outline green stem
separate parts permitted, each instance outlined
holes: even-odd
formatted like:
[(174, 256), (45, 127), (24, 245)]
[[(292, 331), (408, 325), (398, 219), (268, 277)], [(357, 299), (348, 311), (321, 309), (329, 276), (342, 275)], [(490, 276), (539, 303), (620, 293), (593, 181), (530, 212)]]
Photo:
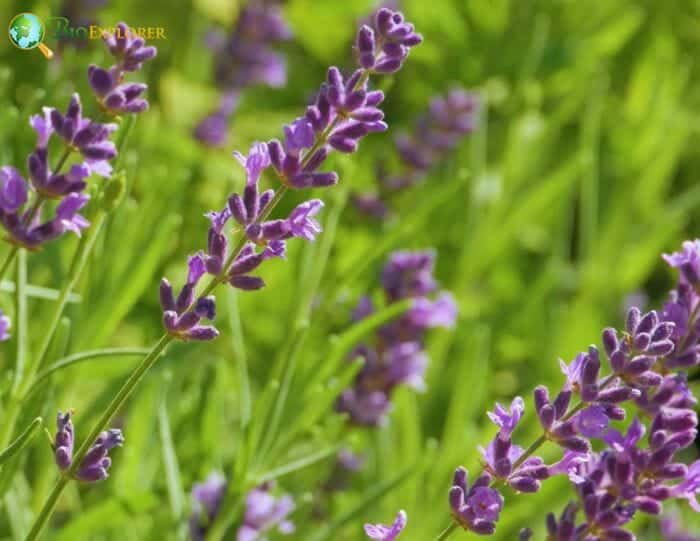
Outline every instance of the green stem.
[(444, 529), (435, 539), (435, 541), (442, 541), (446, 539), (452, 535), (457, 529), (458, 528), (458, 524), (456, 522), (452, 522), (449, 526)]
[(0, 280), (2, 280), (9, 269), (17, 254), (19, 250), (19, 246), (12, 246), (11, 250), (7, 255), (0, 269)]
[(28, 388), (35, 384), (34, 377), (38, 371), (43, 368), (45, 359), (50, 347), (51, 341), (59, 324), (64, 310), (70, 296), (83, 270), (104, 221), (104, 213), (100, 212), (95, 225), (87, 235), (83, 237), (74, 256), (69, 272), (69, 277), (60, 293), (53, 316), (45, 334), (43, 343), (38, 355), (27, 365), (26, 370), (16, 371), (15, 386), (15, 392), (10, 397), (6, 409), (0, 440), (0, 446), (7, 445), (14, 432), (23, 400), (27, 395)]
[(16, 338), (17, 344), (15, 368), (11, 395), (14, 397), (18, 395), (20, 386), (23, 381), (25, 373), (27, 361), (27, 323), (28, 323), (26, 290), (27, 280), (27, 275), (26, 252), (21, 251), (17, 260), (15, 300), (16, 298)]
[(149, 349), (145, 348), (108, 348), (105, 349), (86, 351), (71, 355), (61, 359), (53, 363), (45, 369), (39, 372), (23, 394), (22, 399), (24, 400), (34, 392), (42, 382), (56, 372), (66, 367), (89, 360), (104, 357), (139, 356), (145, 355), (149, 353)]
[(34, 541), (39, 536), (53, 512), (59, 497), (70, 479), (73, 478), (90, 448), (103, 430), (107, 427), (137, 386), (173, 339), (170, 335), (164, 334), (123, 385), (117, 394), (112, 400), (78, 450), (73, 459), (71, 466), (57, 482), (38, 515), (25, 541)]
[(69, 480), (66, 476), (61, 476), (52, 490), (27, 536), (25, 541), (35, 541), (41, 533), (47, 521), (53, 513), (59, 498), (63, 491)]
[(105, 215), (104, 211), (98, 211), (94, 224), (86, 236), (82, 237), (75, 253), (69, 270), (68, 277), (62, 288), (40, 350), (33, 363), (32, 367), (34, 371), (32, 374), (44, 367), (46, 359), (50, 346), (63, 314), (66, 305), (71, 294), (80, 278), (104, 223)]

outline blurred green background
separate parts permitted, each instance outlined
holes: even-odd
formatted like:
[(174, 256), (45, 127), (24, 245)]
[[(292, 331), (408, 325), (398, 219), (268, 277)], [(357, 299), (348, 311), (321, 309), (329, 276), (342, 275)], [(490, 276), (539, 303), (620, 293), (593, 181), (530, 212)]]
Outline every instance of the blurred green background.
[[(597, 341), (603, 326), (620, 324), (628, 296), (641, 294), (658, 308), (675, 279), (659, 257), (700, 232), (700, 72), (700, 0), (430, 0), (401, 0), (400, 7), (425, 38), (396, 77), (381, 80), (390, 133), (368, 136), (358, 154), (334, 161), (342, 177), (339, 187), (314, 194), (328, 202), (321, 218), (327, 231), (316, 244), (293, 243), (287, 262), (270, 262), (262, 273), (269, 287), (253, 294), (218, 293), (220, 338), (214, 343), (173, 346), (132, 399), (121, 418), (128, 444), (116, 453), (110, 480), (88, 489), (70, 487), (45, 538), (59, 541), (185, 539), (191, 485), (218, 469), (232, 479), (265, 477), (265, 472), (318, 453), (327, 458), (280, 478), (278, 485), (297, 499), (295, 540), (360, 540), (362, 522), (388, 522), (400, 507), (409, 513), (406, 541), (431, 540), (448, 522), (447, 490), (456, 465), (478, 468), (477, 444), (485, 444), (494, 432), (484, 413), (495, 401), (508, 402), (517, 393), (529, 398), (534, 385), (560, 383), (558, 363)], [(109, 220), (52, 349), (52, 361), (95, 347), (148, 347), (161, 333), (157, 286), (162, 275), (182, 284), (187, 256), (206, 243), (206, 211), (219, 208), (244, 179), (230, 152), (281, 134), (281, 126), (299, 115), (331, 64), (348, 67), (356, 21), (372, 11), (372, 1), (289, 0), (282, 8), (295, 37), (280, 47), (288, 61), (288, 83), (282, 90), (259, 87), (245, 90), (230, 127), (231, 140), (223, 150), (206, 149), (192, 138), (191, 129), (216, 100), (211, 53), (203, 44), (209, 28), (233, 26), (240, 6), (233, 0), (154, 1), (112, 0), (95, 13), (100, 23), (166, 27), (168, 39), (157, 43), (159, 54), (142, 75), (149, 84), (150, 111), (139, 117), (122, 162), (127, 172), (128, 194)], [(460, 316), (456, 330), (430, 332), (427, 392), (398, 391), (390, 424), (381, 430), (348, 430), (331, 408), (339, 389), (338, 357), (356, 299), (379, 288), (378, 275), (389, 251), (429, 247), (438, 249), (437, 277), (459, 302)], [(421, 184), (403, 194), (394, 219), (382, 224), (363, 219), (347, 202), (347, 192), (371, 186), (378, 158), (395, 159), (392, 135), (412, 127), (432, 96), (457, 85), (479, 92), (483, 103), (477, 130)], [(67, 47), (50, 63), (36, 51), (22, 52), (0, 39), (0, 163), (22, 167), (35, 141), (27, 119), (45, 104), (63, 109), (73, 91), (79, 91), (89, 113), (86, 65), (107, 62), (100, 41), (79, 49)], [(78, 438), (86, 431), (138, 358), (104, 358), (62, 370), (25, 413), (24, 426), (39, 413), (51, 423), (57, 408), (75, 407)], [(23, 472), (4, 480), (0, 539), (21, 539), (56, 476), (49, 447), (41, 436), (23, 458)], [(521, 527), (532, 526), (541, 540), (545, 512), (561, 510), (570, 493), (566, 482), (553, 480), (536, 496), (508, 494), (495, 539), (512, 540)], [(350, 489), (325, 502), (325, 519), (315, 517), (320, 485), (327, 477), (336, 445), (349, 446), (367, 456), (367, 467), (353, 479)], [(31, 285), (59, 290), (77, 241), (71, 237), (28, 257)], [(51, 299), (30, 297), (30, 345), (36, 350), (51, 311)], [(2, 2), (0, 21), (26, 10), (46, 17), (61, 10), (59, 2)], [(265, 422), (287, 374), (289, 394), (276, 427)], [(12, 341), (0, 349), (3, 374), (12, 369)], [(250, 431), (266, 434), (267, 449), (250, 449)], [(640, 540), (659, 539), (654, 526), (639, 521)], [(531, 418), (517, 437), (525, 446), (537, 432)], [(0, 308), (13, 314), (11, 293), (0, 291)], [(284, 201), (282, 213), (299, 201), (292, 197)]]

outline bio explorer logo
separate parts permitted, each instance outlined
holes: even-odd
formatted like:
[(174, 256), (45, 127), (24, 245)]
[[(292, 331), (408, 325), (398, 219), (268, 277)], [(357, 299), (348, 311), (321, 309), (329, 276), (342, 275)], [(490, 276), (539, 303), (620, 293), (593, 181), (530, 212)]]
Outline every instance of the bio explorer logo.
[(121, 27), (103, 27), (95, 24), (76, 26), (72, 26), (68, 18), (64, 17), (51, 17), (47, 20), (49, 27), (49, 34), (53, 36), (56, 40), (65, 40), (69, 39), (84, 40), (92, 40), (101, 39), (104, 33), (114, 34), (118, 38), (124, 37), (122, 33), (129, 37), (139, 37), (149, 40), (167, 40), (165, 28), (160, 26), (148, 26), (128, 27), (127, 31), (123, 32)]
[(14, 16), (10, 22), (8, 29), (8, 35), (11, 43), (18, 48), (24, 50), (29, 50), (37, 48), (48, 59), (53, 58), (53, 51), (47, 46), (43, 42), (47, 34), (55, 40), (92, 40), (101, 39), (106, 32), (112, 34), (119, 38), (124, 34), (129, 37), (140, 37), (150, 40), (167, 39), (164, 26), (129, 27), (125, 32), (121, 27), (103, 27), (93, 24), (85, 26), (72, 26), (68, 18), (64, 17), (49, 17), (46, 25), (40, 17), (32, 13), (26, 12)]

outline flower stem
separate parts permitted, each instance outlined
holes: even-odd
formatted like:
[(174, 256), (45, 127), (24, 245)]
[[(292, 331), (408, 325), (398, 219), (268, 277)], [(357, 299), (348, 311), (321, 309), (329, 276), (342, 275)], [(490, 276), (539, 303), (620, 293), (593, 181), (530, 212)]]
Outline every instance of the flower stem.
[(435, 539), (435, 541), (442, 541), (446, 539), (452, 535), (453, 532), (457, 530), (458, 526), (457, 522), (452, 522), (449, 526), (444, 529)]
[(19, 250), (19, 246), (13, 246), (10, 251), (7, 255), (0, 269), (0, 280), (1, 282), (6, 273), (9, 269), (17, 254)]
[[(6, 445), (14, 433), (16, 423), (18, 419), (22, 403), (27, 396), (27, 392), (33, 383), (36, 373), (44, 367), (51, 342), (59, 323), (69, 297), (80, 277), (104, 221), (104, 214), (100, 212), (94, 226), (87, 235), (82, 238), (74, 257), (69, 272), (69, 276), (60, 293), (54, 313), (44, 336), (44, 340), (37, 356), (30, 359), (25, 370), (18, 374), (15, 383), (15, 392), (11, 394), (6, 408), (2, 430), (0, 434), (0, 445)], [(19, 251), (15, 248), (15, 254)]]
[(53, 513), (59, 498), (63, 491), (69, 480), (66, 476), (61, 476), (52, 490), (27, 536), (25, 541), (33, 541), (37, 539), (46, 523)]
[(90, 448), (102, 431), (106, 428), (137, 386), (174, 338), (168, 334), (164, 334), (123, 385), (117, 394), (112, 400), (78, 450), (73, 459), (71, 466), (59, 479), (45, 502), (34, 523), (26, 541), (34, 541), (39, 536), (53, 512), (59, 497), (67, 484), (77, 471)]
[(81, 276), (90, 255), (104, 223), (105, 215), (104, 211), (99, 211), (94, 222), (94, 226), (90, 228), (89, 233), (81, 238), (73, 258), (69, 271), (69, 275), (63, 286), (56, 304), (52, 318), (47, 328), (41, 348), (32, 365), (33, 370), (32, 375), (43, 368), (46, 363), (46, 359), (51, 343), (59, 324), (69, 297)]

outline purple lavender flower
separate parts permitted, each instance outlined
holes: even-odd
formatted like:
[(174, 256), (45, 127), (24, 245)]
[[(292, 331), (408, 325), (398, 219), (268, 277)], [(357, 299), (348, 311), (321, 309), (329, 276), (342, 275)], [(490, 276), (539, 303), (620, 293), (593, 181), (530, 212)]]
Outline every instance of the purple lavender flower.
[(215, 316), (215, 300), (213, 295), (195, 300), (195, 290), (198, 283), (206, 271), (203, 255), (197, 254), (190, 257), (188, 261), (189, 268), (187, 281), (176, 300), (171, 284), (164, 277), (161, 281), (160, 292), (160, 301), (163, 311), (163, 321), (165, 327), (171, 335), (183, 340), (207, 341), (216, 338), (219, 334), (216, 328), (212, 326), (201, 325), (200, 320), (205, 319), (212, 320)]
[(270, 483), (266, 483), (248, 492), (246, 500), (246, 505), (243, 524), (237, 532), (237, 541), (266, 541), (264, 533), (274, 529), (283, 534), (290, 534), (294, 532), (294, 525), (285, 518), (295, 509), (293, 499), (287, 494), (277, 497), (273, 496), (270, 492), (274, 486)]
[(122, 22), (116, 25), (114, 34), (105, 33), (103, 38), (110, 52), (115, 58), (118, 63), (106, 69), (93, 65), (88, 68), (88, 79), (91, 87), (100, 105), (104, 111), (113, 115), (126, 114), (138, 114), (148, 109), (148, 101), (142, 97), (147, 88), (147, 84), (123, 82), (126, 73), (140, 70), (144, 62), (156, 57), (157, 51), (155, 47), (145, 45), (145, 40), (133, 34), (126, 24)]
[(691, 285), (697, 285), (700, 281), (700, 240), (693, 241), (684, 241), (682, 247), (682, 251), (663, 255), (663, 259), (671, 266), (679, 270), (682, 281)]
[(9, 340), (10, 336), (9, 331), (11, 327), (11, 321), (9, 317), (0, 310), (0, 342)]
[[(110, 163), (117, 155), (117, 149), (111, 138), (118, 124), (96, 122), (83, 116), (79, 94), (73, 94), (65, 113), (45, 106), (41, 115), (33, 115), (29, 122), (37, 135), (36, 147), (27, 160), (28, 177), (36, 194), (33, 203), (29, 203), (29, 186), (18, 170), (7, 166), (0, 170), (0, 221), (7, 232), (7, 241), (35, 251), (43, 244), (70, 231), (79, 235), (90, 223), (77, 212), (87, 204), (89, 197), (83, 193), (87, 185), (87, 179), (92, 173), (107, 178), (113, 172)], [(109, 48), (118, 61), (109, 71), (92, 65), (88, 70), (88, 80), (103, 110), (114, 113), (136, 113), (145, 110), (147, 102), (140, 97), (147, 87), (140, 83), (122, 83), (124, 72), (139, 70), (143, 62), (156, 55), (155, 48), (145, 46), (143, 39), (132, 35), (125, 23), (119, 23), (114, 35), (104, 36)], [(63, 141), (65, 149), (53, 171), (50, 166), (48, 147), (49, 141), (54, 134)], [(48, 199), (58, 200), (54, 219), (41, 220)], [(79, 153), (81, 162), (69, 164), (68, 159), (73, 152)]]
[(697, 460), (688, 467), (683, 481), (671, 489), (671, 496), (678, 498), (685, 498), (694, 511), (700, 512), (700, 503), (697, 498), (700, 493), (700, 460)]
[(275, 87), (283, 86), (286, 82), (286, 68), (284, 59), (271, 48), (278, 43), (290, 39), (292, 33), (282, 18), (280, 8), (272, 3), (266, 2), (250, 2), (242, 10), (232, 33), (226, 38), (215, 43), (215, 75), (218, 86), (223, 89), (239, 89), (260, 84)]
[[(637, 513), (660, 515), (663, 510), (663, 502), (672, 498), (688, 500), (693, 508), (700, 511), (700, 460), (688, 465), (680, 461), (680, 453), (695, 442), (698, 432), (697, 401), (688, 387), (686, 374), (675, 369), (698, 364), (700, 335), (697, 319), (698, 295), (690, 285), (690, 271), (686, 268), (663, 313), (652, 311), (642, 314), (638, 308), (629, 309), (624, 332), (609, 328), (603, 331), (602, 340), (612, 373), (601, 378), (601, 361), (597, 346), (591, 346), (569, 365), (561, 363), (566, 380), (561, 390), (552, 401), (547, 387), (539, 386), (534, 391), (535, 410), (545, 433), (526, 451), (512, 443), (512, 431), (523, 412), (516, 404), (509, 412), (501, 407), (490, 416), (501, 430), (482, 453), (485, 463), (482, 475), (475, 484), (492, 490), (497, 483), (504, 483), (522, 492), (535, 492), (540, 481), (554, 475), (567, 474), (576, 492), (578, 503), (569, 503), (558, 521), (551, 513), (547, 518), (548, 539), (571, 541), (577, 540), (634, 541), (635, 537), (627, 526)], [(474, 522), (459, 512), (468, 506), (466, 472), (459, 469), (449, 498), (455, 520), (465, 528), (474, 530)], [(610, 420), (621, 421), (626, 417), (625, 404), (632, 401), (650, 418), (648, 425), (635, 417), (624, 434), (608, 427)], [(565, 448), (564, 457), (548, 467), (532, 453), (545, 441), (552, 441)], [(666, 257), (673, 266), (694, 265), (696, 245), (687, 243), (682, 254)], [(599, 452), (591, 452), (591, 438), (601, 439), (607, 446)], [(487, 535), (495, 530), (493, 518), (483, 529)], [(498, 496), (491, 495), (489, 501), (497, 502)], [(517, 485), (513, 477), (517, 475), (521, 477)], [(532, 467), (522, 472), (531, 461)]]
[(327, 493), (338, 492), (346, 490), (350, 484), (351, 476), (361, 470), (365, 464), (365, 458), (349, 449), (341, 449), (337, 455), (330, 474), (328, 478), (322, 485), (323, 490)]
[(117, 128), (117, 124), (103, 124), (95, 122), (82, 116), (82, 107), (78, 93), (73, 95), (64, 115), (57, 110), (52, 108), (48, 111), (53, 131), (70, 147), (80, 152), (89, 164), (94, 162), (101, 163), (113, 159), (117, 153), (115, 145), (108, 139)]
[(367, 536), (371, 539), (379, 541), (393, 541), (397, 539), (407, 524), (407, 515), (405, 511), (400, 510), (397, 515), (394, 521), (391, 525), (373, 524), (365, 524), (364, 529)]
[[(265, 286), (262, 278), (251, 274), (267, 259), (284, 257), (286, 253), (286, 240), (295, 237), (313, 241), (321, 229), (314, 217), (323, 204), (320, 200), (309, 200), (296, 207), (286, 219), (268, 219), (273, 207), (288, 187), (298, 188), (328, 186), (337, 182), (337, 173), (318, 171), (332, 149), (349, 150), (338, 142), (345, 139), (355, 141), (373, 131), (381, 131), (387, 128), (374, 111), (383, 98), (382, 93), (368, 90), (369, 70), (359, 68), (345, 81), (337, 68), (330, 68), (327, 83), (322, 86), (314, 105), (308, 107), (305, 115), (286, 126), (284, 143), (274, 140), (266, 144), (254, 143), (247, 157), (239, 153), (234, 154), (246, 171), (246, 182), (242, 195), (234, 194), (229, 197), (227, 206), (221, 211), (212, 211), (206, 215), (211, 221), (208, 237), (207, 251), (195, 255), (204, 272), (214, 275), (213, 284), (227, 282), (233, 287), (244, 290), (255, 290)], [(171, 286), (165, 278), (161, 285), (161, 304), (164, 311), (164, 325), (169, 335), (182, 339), (211, 339), (217, 335), (213, 327), (199, 327), (199, 319), (214, 317), (213, 298), (194, 298), (198, 280), (189, 279), (176, 301)], [(229, 242), (224, 232), (225, 225), (231, 218), (240, 225), (246, 240), (239, 241), (235, 252), (229, 254)], [(263, 172), (271, 167), (285, 186), (276, 193), (271, 189), (260, 192), (259, 185)], [(433, 307), (432, 324), (445, 324), (450, 304), (443, 299)], [(399, 35), (408, 24), (395, 22)], [(399, 14), (393, 20), (403, 19)]]
[(57, 430), (54, 443), (55, 455), (55, 459), (58, 467), (62, 470), (67, 470), (70, 466), (73, 460), (74, 438), (74, 434), (73, 425), (71, 420), (72, 412), (65, 412), (67, 413), (58, 412), (57, 417)]
[(366, 69), (370, 69), (378, 73), (392, 73), (399, 70), (408, 54), (410, 48), (422, 42), (422, 37), (415, 32), (412, 24), (405, 22), (401, 14), (388, 8), (380, 8), (375, 15), (372, 27), (363, 25), (358, 33), (356, 44), (359, 64)]
[(431, 168), (443, 161), (455, 148), (465, 136), (473, 131), (478, 110), (478, 98), (459, 87), (449, 91), (445, 97), (437, 97), (432, 100), (428, 112), (419, 119), (414, 134), (401, 134), (396, 139), (396, 148), (403, 168), (398, 172), (389, 176), (382, 163), (378, 164), (376, 177), (377, 187), (375, 192), (359, 194), (353, 194), (353, 201), (357, 209), (364, 214), (377, 218), (385, 218), (389, 211), (390, 199), (394, 194), (421, 181)]
[(417, 329), (425, 329), (437, 327), (453, 328), (457, 318), (457, 306), (453, 296), (447, 292), (442, 292), (434, 301), (424, 297), (417, 298), (412, 309), (409, 313), (410, 324)]
[(238, 97), (245, 88), (256, 85), (266, 85), (274, 88), (286, 85), (286, 66), (284, 58), (272, 49), (277, 43), (287, 40), (291, 37), (291, 32), (283, 20), (279, 7), (270, 2), (261, 2), (253, 1), (246, 4), (241, 11), (236, 25), (229, 37), (219, 33), (210, 33), (209, 46), (214, 52), (216, 82), (222, 93), (221, 103), (218, 109), (210, 113), (200, 121), (194, 131), (195, 138), (207, 146), (220, 147), (225, 145), (228, 121), (238, 105)]
[(110, 52), (118, 61), (116, 66), (119, 71), (133, 72), (141, 69), (144, 62), (156, 57), (157, 51), (155, 47), (145, 45), (145, 40), (133, 32), (126, 23), (121, 22), (116, 25), (114, 34), (104, 33), (103, 38)]
[(382, 273), (382, 282), (388, 298), (394, 301), (409, 297), (422, 297), (435, 291), (437, 285), (433, 277), (435, 256), (433, 251), (414, 252), (398, 251), (392, 254)]
[(598, 405), (594, 405), (584, 409), (574, 417), (575, 427), (578, 433), (587, 438), (600, 438), (605, 432), (608, 427), (610, 420), (604, 408)]
[(77, 480), (88, 482), (94, 482), (103, 480), (108, 477), (108, 470), (111, 465), (111, 460), (108, 455), (111, 449), (123, 446), (124, 440), (121, 431), (117, 429), (110, 429), (110, 430), (102, 432), (93, 445), (88, 451), (80, 466), (75, 474)]
[[(434, 301), (425, 296), (438, 288), (432, 274), (434, 263), (434, 252), (394, 252), (382, 272), (382, 281), (388, 303), (397, 302), (405, 298), (414, 298), (414, 305), (404, 316), (380, 328), (374, 346), (359, 345), (351, 355), (351, 359), (362, 358), (364, 363), (351, 389), (344, 390), (336, 404), (337, 410), (349, 414), (350, 421), (358, 425), (377, 426), (384, 424), (391, 407), (390, 395), (397, 386), (406, 385), (421, 392), (425, 388), (424, 375), (428, 361), (423, 346), (423, 338), (427, 329), (438, 326), (452, 327), (456, 318), (456, 305), (450, 294), (443, 293)], [(368, 298), (363, 297), (353, 315), (353, 321), (371, 314), (373, 308)]]
[(542, 481), (550, 476), (549, 470), (540, 457), (534, 456), (523, 457), (524, 450), (520, 446), (512, 444), (512, 434), (520, 421), (524, 412), (524, 402), (521, 397), (517, 397), (512, 401), (509, 412), (497, 403), (494, 412), (486, 412), (490, 419), (500, 430), (486, 448), (479, 448), (484, 459), (484, 471), (494, 478), (502, 481), (512, 487), (515, 491), (529, 493), (539, 491)]
[(493, 412), (486, 412), (491, 421), (499, 427), (501, 434), (508, 437), (510, 436), (522, 417), (524, 410), (524, 400), (520, 397), (513, 398), (513, 400), (508, 411), (499, 404), (497, 403)]
[(463, 528), (482, 535), (490, 535), (494, 533), (499, 516), (503, 506), (503, 498), (499, 492), (489, 487), (491, 479), (490, 475), (485, 473), (478, 477), (473, 484), (469, 487), (467, 470), (460, 466), (455, 472), (452, 485), (449, 494), (449, 501), (453, 517)]
[(76, 193), (70, 193), (61, 200), (55, 209), (55, 216), (48, 221), (40, 222), (42, 204), (37, 205), (36, 210), (25, 208), (27, 202), (28, 186), (26, 181), (14, 167), (5, 166), (0, 169), (0, 220), (7, 233), (6, 240), (16, 245), (32, 250), (38, 249), (41, 245), (62, 235), (69, 230), (80, 236), (82, 230), (89, 226), (89, 222), (77, 212), (88, 202), (88, 196)]
[(338, 399), (336, 406), (337, 410), (341, 412), (348, 413), (353, 423), (363, 426), (381, 426), (386, 423), (386, 417), (390, 411), (391, 407), (391, 403), (387, 393), (379, 390), (372, 391), (359, 388), (350, 388), (343, 391)]
[(218, 514), (226, 492), (226, 480), (219, 472), (213, 472), (209, 476), (203, 483), (195, 484), (192, 489), (192, 514), (189, 521), (190, 535), (193, 541), (204, 541), (209, 527), (214, 521)]
[[(73, 474), (74, 478), (82, 482), (92, 483), (104, 480), (108, 477), (108, 471), (111, 465), (109, 453), (113, 448), (123, 446), (124, 440), (121, 430), (115, 429), (110, 429), (101, 433), (88, 451), (80, 464)], [(54, 441), (55, 461), (60, 470), (68, 471), (73, 463), (74, 437), (74, 430), (72, 420), (72, 411), (64, 413), (59, 412), (57, 416), (57, 430)]]

